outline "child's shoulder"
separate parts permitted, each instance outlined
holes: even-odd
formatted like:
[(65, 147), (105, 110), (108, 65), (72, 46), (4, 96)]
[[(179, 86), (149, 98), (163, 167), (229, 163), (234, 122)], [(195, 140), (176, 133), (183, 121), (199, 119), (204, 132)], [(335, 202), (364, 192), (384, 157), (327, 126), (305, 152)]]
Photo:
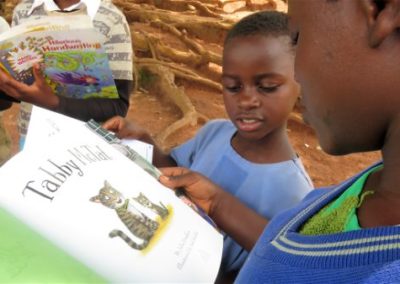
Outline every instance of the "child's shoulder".
[(98, 14), (112, 15), (115, 16), (113, 17), (118, 16), (122, 18), (125, 18), (125, 16), (123, 12), (114, 4), (113, 5), (112, 1), (104, 0), (102, 2), (101, 0), (100, 6), (98, 12)]

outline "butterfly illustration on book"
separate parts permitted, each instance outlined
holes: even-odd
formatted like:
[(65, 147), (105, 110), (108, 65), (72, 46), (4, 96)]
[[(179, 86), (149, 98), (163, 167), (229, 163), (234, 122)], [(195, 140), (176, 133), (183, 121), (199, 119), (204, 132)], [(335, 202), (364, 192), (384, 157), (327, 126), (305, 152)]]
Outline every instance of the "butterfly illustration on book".
[(81, 74), (74, 72), (70, 73), (64, 72), (63, 73), (59, 73), (54, 75), (54, 79), (61, 83), (85, 86), (98, 86), (99, 84), (99, 79), (93, 76), (85, 74)]

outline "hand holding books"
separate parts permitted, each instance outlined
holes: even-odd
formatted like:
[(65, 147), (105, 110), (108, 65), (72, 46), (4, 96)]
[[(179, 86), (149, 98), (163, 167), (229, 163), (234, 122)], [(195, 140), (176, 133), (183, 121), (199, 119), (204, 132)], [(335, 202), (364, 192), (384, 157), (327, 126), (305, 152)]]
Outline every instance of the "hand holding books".
[[(161, 169), (163, 174), (159, 179), (162, 184), (170, 188), (183, 189), (188, 197), (205, 211), (216, 224), (223, 231), (228, 235), (231, 236), (247, 250), (251, 250), (257, 240), (259, 235), (267, 223), (265, 219), (253, 210), (237, 199), (236, 197), (225, 191), (204, 176), (198, 173), (185, 168), (174, 167), (176, 168), (165, 168)], [(259, 232), (254, 234), (249, 234), (249, 232)]]
[(131, 123), (123, 117), (119, 116), (116, 116), (111, 118), (104, 123), (102, 127), (106, 129), (115, 133), (118, 138), (135, 139), (152, 144), (154, 144), (153, 140), (146, 130), (136, 124)]
[(74, 99), (101, 98), (117, 99), (119, 94), (115, 84), (103, 44), (104, 38), (94, 28), (90, 19), (86, 16), (77, 15), (66, 18), (62, 17), (49, 17), (45, 19), (31, 20), (15, 27), (0, 36), (0, 90), (12, 98), (52, 110), (58, 110), (66, 101), (60, 97)]
[(219, 201), (225, 192), (221, 188), (217, 186), (213, 183), (207, 178), (198, 173), (189, 170), (189, 169), (178, 167), (173, 168), (162, 168), (161, 171), (163, 175), (159, 179), (161, 183), (168, 187), (177, 189), (181, 188), (185, 188), (185, 191), (189, 198), (204, 210), (209, 216), (213, 217), (213, 214), (218, 206)]
[(24, 101), (39, 106), (49, 109), (56, 109), (59, 104), (59, 98), (55, 94), (51, 88), (46, 82), (39, 64), (34, 64), (32, 70), (34, 79), (34, 83), (30, 85), (18, 81), (6, 73), (0, 68), (0, 90), (4, 92), (8, 95), (16, 100), (20, 101)]

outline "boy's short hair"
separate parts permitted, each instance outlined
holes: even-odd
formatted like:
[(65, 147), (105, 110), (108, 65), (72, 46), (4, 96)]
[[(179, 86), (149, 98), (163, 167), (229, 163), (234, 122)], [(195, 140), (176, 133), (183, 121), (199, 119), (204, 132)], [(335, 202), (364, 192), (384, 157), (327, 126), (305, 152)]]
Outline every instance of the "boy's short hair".
[(281, 12), (275, 11), (261, 11), (249, 15), (243, 18), (232, 27), (228, 33), (225, 39), (224, 45), (234, 38), (254, 35), (273, 36), (290, 36), (290, 32), (288, 26), (288, 18), (286, 14)]

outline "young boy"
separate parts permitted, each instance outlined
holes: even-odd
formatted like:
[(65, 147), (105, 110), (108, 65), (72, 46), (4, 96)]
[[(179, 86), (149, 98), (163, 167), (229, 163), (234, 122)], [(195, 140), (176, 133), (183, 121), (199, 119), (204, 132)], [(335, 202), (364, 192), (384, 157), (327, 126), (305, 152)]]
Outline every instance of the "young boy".
[[(382, 150), (383, 160), (335, 187), (327, 189), (314, 190), (296, 207), (274, 218), (261, 236), (237, 278), (237, 283), (400, 283), (400, 277), (400, 174), (400, 84), (398, 78), (400, 71), (400, 1), (391, 0), (383, 1), (362, 0), (358, 1), (321, 1), (288, 1), (293, 41), (297, 42), (296, 65), (296, 77), (301, 84), (305, 109), (304, 117), (315, 129), (322, 147), (328, 154), (341, 155), (365, 151)], [(222, 203), (224, 191), (200, 176), (182, 169), (165, 169), (164, 174), (176, 176), (170, 179), (163, 177), (161, 181), (172, 187), (186, 186), (188, 194), (214, 193), (208, 204), (210, 214), (219, 216), (229, 204)]]
[(61, 97), (54, 94), (45, 82), (40, 70), (34, 67), (35, 83), (30, 86), (25, 85), (7, 77), (0, 71), (0, 89), (15, 99), (26, 102), (21, 104), (21, 108), (19, 125), (22, 144), (26, 133), (29, 121), (32, 103), (82, 120), (88, 120), (92, 118), (98, 121), (103, 121), (115, 115), (125, 116), (128, 110), (130, 94), (133, 88), (132, 67), (132, 50), (130, 32), (125, 16), (108, 0), (25, 0), (15, 7), (12, 25), (17, 25), (28, 20), (42, 18), (50, 15), (68, 17), (69, 15), (86, 14), (91, 17), (96, 30), (105, 36), (106, 40), (104, 44), (109, 60), (113, 75), (119, 95), (119, 99), (105, 99), (95, 98), (86, 100)]
[[(189, 168), (205, 175), (254, 211), (252, 215), (239, 217), (241, 210), (232, 213), (234, 228), (220, 227), (226, 232), (221, 273), (237, 272), (243, 264), (248, 253), (269, 219), (281, 211), (294, 205), (307, 193), (311, 190), (311, 182), (301, 162), (289, 142), (286, 127), (288, 117), (298, 97), (299, 88), (294, 79), (294, 51), (290, 40), (286, 15), (278, 12), (261, 12), (246, 17), (236, 24), (228, 34), (225, 42), (223, 56), (223, 74), (222, 78), (224, 103), (230, 120), (215, 120), (206, 124), (193, 139), (176, 148), (168, 155), (155, 148), (154, 164), (158, 166), (168, 166), (177, 165)], [(114, 118), (104, 124), (105, 127), (116, 132), (118, 136), (138, 138), (154, 145), (152, 138), (144, 131), (120, 118)], [(253, 239), (243, 239), (238, 231), (250, 231)], [(236, 221), (243, 217), (243, 222)]]

